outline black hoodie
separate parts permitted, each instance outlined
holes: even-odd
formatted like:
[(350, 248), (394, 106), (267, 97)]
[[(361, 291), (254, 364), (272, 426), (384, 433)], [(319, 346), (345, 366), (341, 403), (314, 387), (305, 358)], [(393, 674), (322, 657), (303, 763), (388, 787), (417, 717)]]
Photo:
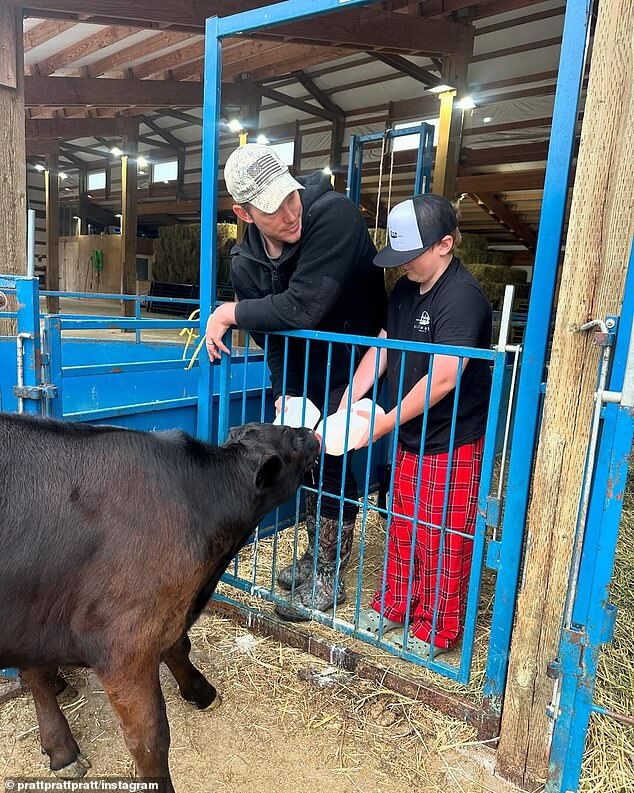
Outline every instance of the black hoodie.
[[(285, 245), (281, 256), (273, 262), (267, 255), (260, 233), (254, 224), (248, 224), (243, 242), (232, 249), (231, 279), (239, 302), (236, 308), (237, 326), (253, 332), (258, 345), (263, 346), (263, 338), (257, 332), (306, 329), (375, 336), (384, 325), (387, 303), (382, 269), (372, 264), (376, 251), (358, 207), (342, 194), (334, 191), (327, 176), (318, 172), (297, 180), (306, 188), (300, 192), (303, 209), (301, 240), (293, 245)], [(311, 341), (308, 374), (307, 395), (319, 405), (323, 405), (328, 344)], [(302, 395), (304, 381), (305, 341), (290, 339), (289, 344), (286, 395)], [(272, 336), (269, 342), (268, 361), (275, 398), (283, 392), (284, 339)], [(333, 343), (330, 386), (332, 391), (348, 382), (350, 363), (350, 346)], [(359, 349), (355, 361), (355, 369), (363, 350)]]

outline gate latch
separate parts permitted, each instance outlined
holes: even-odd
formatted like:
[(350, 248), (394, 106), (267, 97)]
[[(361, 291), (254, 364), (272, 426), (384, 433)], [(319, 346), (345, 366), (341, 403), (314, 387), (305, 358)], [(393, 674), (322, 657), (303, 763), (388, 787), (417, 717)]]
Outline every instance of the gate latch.
[(13, 386), (13, 393), (16, 398), (29, 399), (33, 400), (50, 399), (57, 397), (57, 387), (51, 384), (44, 384), (40, 386)]

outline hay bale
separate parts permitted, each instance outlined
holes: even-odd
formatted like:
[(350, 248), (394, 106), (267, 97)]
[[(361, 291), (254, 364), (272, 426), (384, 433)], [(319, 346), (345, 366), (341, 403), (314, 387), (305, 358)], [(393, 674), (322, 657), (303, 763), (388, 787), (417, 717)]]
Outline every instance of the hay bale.
[(478, 262), (488, 262), (488, 241), (483, 235), (469, 234), (463, 234), (461, 243), (456, 253), (464, 264), (468, 264)]
[[(163, 227), (159, 230), (159, 237), (154, 242), (154, 257), (153, 272), (155, 280), (173, 283), (184, 283), (195, 284), (199, 283), (200, 261), (200, 224), (179, 224), (171, 226)], [(217, 225), (218, 233), (217, 241), (218, 261), (217, 273), (219, 282), (227, 283), (230, 279), (230, 252), (236, 240), (237, 228), (235, 224), (221, 223)]]

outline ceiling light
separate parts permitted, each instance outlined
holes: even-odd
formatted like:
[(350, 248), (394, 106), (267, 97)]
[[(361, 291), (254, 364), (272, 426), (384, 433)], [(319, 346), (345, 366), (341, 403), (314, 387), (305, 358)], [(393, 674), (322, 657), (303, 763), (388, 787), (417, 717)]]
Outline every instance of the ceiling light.
[(39, 172), (41, 172), (45, 170), (45, 168), (42, 164), (38, 163), (35, 165), (35, 169)]
[(329, 166), (325, 166), (327, 167), (323, 168), (323, 173), (328, 176), (330, 176), (332, 175), (332, 171), (330, 167)]
[(231, 119), (228, 123), (228, 127), (232, 132), (237, 133), (243, 130), (243, 126), (241, 122), (237, 119)]
[(492, 117), (488, 116), (483, 118), (483, 123), (489, 123), (492, 121)]
[(263, 134), (259, 134), (257, 137), (256, 142), (261, 145), (267, 145), (269, 142), (268, 138)]
[(470, 110), (476, 108), (476, 104), (474, 100), (471, 96), (466, 96), (457, 102), (457, 107), (463, 111)]
[(146, 175), (146, 171), (140, 170), (137, 172), (139, 173), (137, 174), (142, 176)]
[(137, 166), (140, 168), (144, 168), (148, 166), (148, 161), (145, 157), (141, 156), (140, 156), (138, 157), (137, 158)]
[(457, 89), (447, 84), (440, 84), (435, 86), (428, 88), (428, 92), (438, 94), (443, 93), (449, 91), (453, 91)]
[(68, 176), (67, 174), (63, 172), (59, 172), (58, 176), (61, 181), (62, 179), (62, 181), (68, 178)]
[(119, 147), (115, 146), (111, 148), (110, 153), (115, 157), (120, 157), (123, 153), (123, 152)]

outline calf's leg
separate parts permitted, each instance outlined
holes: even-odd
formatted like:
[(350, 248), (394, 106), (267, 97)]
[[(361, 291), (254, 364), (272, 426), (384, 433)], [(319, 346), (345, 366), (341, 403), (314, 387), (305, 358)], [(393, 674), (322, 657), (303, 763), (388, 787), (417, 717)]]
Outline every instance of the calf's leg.
[(78, 746), (72, 735), (69, 725), (58, 704), (56, 696), (59, 686), (59, 679), (55, 668), (31, 668), (21, 670), (21, 676), (33, 694), (39, 728), (42, 751), (50, 757), (50, 769), (59, 777), (65, 779), (76, 779), (84, 776), (90, 764), (81, 754)]
[(168, 759), (170, 740), (170, 733), (165, 704), (159, 681), (159, 659), (141, 659), (133, 658), (124, 663), (118, 663), (115, 668), (96, 670), (121, 724), (127, 746), (136, 764), (138, 776), (145, 779), (162, 780), (161, 793), (175, 793), (170, 776)]
[(200, 709), (212, 707), (214, 709), (221, 704), (221, 699), (216, 690), (192, 663), (189, 657), (191, 642), (185, 632), (182, 637), (170, 648), (163, 654), (163, 660), (167, 665), (178, 684), (181, 695), (186, 701), (190, 702)]

